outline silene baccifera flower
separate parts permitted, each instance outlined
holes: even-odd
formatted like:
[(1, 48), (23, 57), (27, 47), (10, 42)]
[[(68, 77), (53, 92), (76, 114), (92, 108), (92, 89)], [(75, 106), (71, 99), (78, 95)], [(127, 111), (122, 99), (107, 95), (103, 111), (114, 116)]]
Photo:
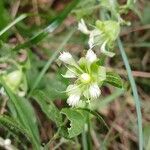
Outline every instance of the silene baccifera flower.
[(89, 39), (88, 44), (90, 49), (91, 49), (96, 46), (100, 46), (100, 48), (101, 52), (108, 56), (112, 57), (116, 54), (112, 52), (109, 50), (112, 50), (114, 46), (114, 42), (117, 38), (120, 32), (120, 26), (119, 22), (113, 21), (107, 20), (109, 21), (103, 21), (97, 20), (95, 24), (95, 29), (89, 31), (83, 19), (81, 19), (81, 20), (78, 24), (78, 30), (79, 30), (85, 34), (89, 35)]
[(90, 49), (87, 52), (85, 57), (80, 58), (78, 62), (77, 63), (69, 52), (64, 52), (59, 56), (59, 60), (60, 60), (66, 64), (67, 70), (65, 75), (62, 76), (65, 78), (69, 78), (74, 80), (74, 84), (69, 85), (66, 90), (67, 95), (69, 96), (67, 100), (67, 103), (71, 106), (77, 106), (81, 100), (86, 101), (87, 103), (91, 100), (97, 99), (100, 96), (101, 92), (100, 87), (105, 79), (106, 79), (106, 72), (105, 67), (101, 66), (98, 65), (98, 59), (95, 53)]
[[(24, 96), (26, 93), (27, 89), (27, 85), (25, 76), (22, 71), (21, 68), (20, 70), (16, 70), (6, 74), (2, 74), (4, 75), (2, 77), (5, 83), (11, 91), (20, 96)], [(2, 86), (1, 91), (1, 93), (5, 94), (5, 91)]]

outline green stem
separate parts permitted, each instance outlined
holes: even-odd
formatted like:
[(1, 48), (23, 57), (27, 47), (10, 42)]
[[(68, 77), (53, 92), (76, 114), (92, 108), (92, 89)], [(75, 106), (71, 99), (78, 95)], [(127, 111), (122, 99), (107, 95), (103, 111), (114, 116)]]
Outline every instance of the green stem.
[(87, 137), (88, 150), (92, 150), (92, 144), (91, 139), (91, 135), (90, 122), (90, 113), (87, 121), (88, 125), (88, 135), (87, 133), (88, 139)]
[(83, 150), (88, 150), (87, 142), (86, 131), (86, 126), (85, 124), (84, 131), (82, 133), (82, 142)]
[(92, 150), (91, 136), (90, 127), (90, 114), (89, 114), (87, 119), (87, 123), (85, 124), (84, 131), (82, 133), (82, 140), (83, 150)]
[(134, 100), (136, 105), (137, 118), (138, 124), (139, 140), (139, 150), (143, 150), (143, 137), (142, 122), (142, 118), (141, 109), (139, 96), (137, 90), (137, 89), (134, 78), (133, 77), (130, 66), (128, 60), (127, 56), (123, 47), (120, 39), (117, 40), (118, 44), (121, 54), (123, 60), (127, 71), (128, 76), (131, 86), (133, 93)]
[(59, 137), (59, 130), (60, 132), (59, 128), (58, 130), (50, 140), (44, 147), (43, 150), (49, 150), (51, 143)]

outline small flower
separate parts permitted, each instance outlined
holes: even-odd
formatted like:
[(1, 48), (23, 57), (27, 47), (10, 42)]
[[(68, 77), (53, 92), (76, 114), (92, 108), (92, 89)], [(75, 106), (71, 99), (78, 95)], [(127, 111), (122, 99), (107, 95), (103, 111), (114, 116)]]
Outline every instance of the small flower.
[(88, 50), (86, 55), (86, 59), (91, 63), (95, 62), (97, 60), (97, 56), (96, 55), (92, 50)]
[(68, 63), (66, 67), (68, 68), (68, 69), (65, 75), (63, 75), (63, 77), (68, 78), (74, 78), (74, 84), (69, 85), (66, 90), (66, 92), (68, 96), (67, 102), (70, 106), (77, 107), (80, 103), (82, 97), (82, 102), (85, 101), (89, 104), (90, 100), (96, 99), (100, 96), (101, 92), (100, 91), (99, 86), (101, 86), (106, 77), (106, 71), (104, 67), (98, 65), (97, 62), (98, 59), (96, 55), (92, 50), (88, 50), (85, 57), (79, 58), (81, 59), (77, 62), (73, 62), (77, 65), (71, 65)]
[(85, 34), (89, 34), (90, 32), (87, 28), (87, 27), (83, 19), (81, 19), (81, 20), (78, 24), (78, 30), (79, 30)]
[(61, 55), (59, 57), (59, 59), (63, 62), (67, 64), (73, 64), (74, 62), (74, 60), (72, 56), (69, 52), (65, 52), (61, 53)]
[(114, 55), (114, 53), (109, 51), (111, 49), (113, 49), (113, 44), (114, 42), (117, 38), (120, 32), (120, 24), (116, 21), (103, 21), (97, 20), (95, 25), (95, 29), (91, 30), (91, 31), (87, 29), (87, 27), (84, 22), (82, 19), (78, 26), (79, 30), (85, 34), (89, 34), (89, 42), (88, 40), (89, 49), (91, 49), (96, 46), (100, 46), (100, 48), (101, 52), (110, 57), (113, 57)]
[(97, 84), (98, 83), (92, 83), (94, 84), (90, 85), (89, 90), (90, 96), (94, 99), (96, 99), (100, 96), (101, 92)]

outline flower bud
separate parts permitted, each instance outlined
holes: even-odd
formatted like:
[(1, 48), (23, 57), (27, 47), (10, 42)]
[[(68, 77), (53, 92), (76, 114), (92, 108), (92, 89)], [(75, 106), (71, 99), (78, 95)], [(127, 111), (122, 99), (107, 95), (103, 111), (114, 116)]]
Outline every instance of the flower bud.
[(22, 71), (18, 70), (14, 71), (5, 76), (4, 75), (4, 79), (7, 85), (10, 89), (15, 90), (17, 87), (18, 89), (19, 84), (21, 83), (22, 77), (23, 76)]
[(81, 20), (78, 24), (78, 30), (79, 30), (85, 34), (89, 34), (90, 32), (87, 28), (87, 27), (83, 19), (81, 19)]
[(59, 60), (60, 60), (65, 63), (68, 64), (73, 65), (75, 62), (72, 56), (69, 52), (65, 52), (61, 53), (61, 55), (59, 56)]

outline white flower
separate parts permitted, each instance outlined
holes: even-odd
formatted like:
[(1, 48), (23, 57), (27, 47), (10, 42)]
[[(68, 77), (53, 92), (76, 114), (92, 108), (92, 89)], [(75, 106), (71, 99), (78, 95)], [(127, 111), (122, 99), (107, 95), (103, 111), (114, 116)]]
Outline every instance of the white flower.
[(77, 106), (79, 102), (80, 98), (80, 94), (72, 94), (72, 96), (71, 94), (67, 100), (68, 105), (69, 103), (69, 106)]
[(87, 51), (86, 55), (86, 59), (91, 63), (92, 63), (97, 60), (97, 57), (95, 53), (94, 53), (91, 49)]
[(81, 20), (78, 24), (78, 30), (79, 30), (85, 34), (89, 34), (90, 32), (87, 28), (87, 27), (83, 19), (81, 19)]
[(59, 59), (63, 62), (67, 64), (71, 64), (70, 65), (75, 62), (74, 61), (74, 60), (72, 56), (69, 52), (65, 52), (61, 53), (61, 55), (59, 57)]
[(101, 92), (97, 84), (98, 83), (92, 83), (94, 84), (90, 85), (89, 89), (90, 97), (94, 99), (96, 99), (100, 96)]

